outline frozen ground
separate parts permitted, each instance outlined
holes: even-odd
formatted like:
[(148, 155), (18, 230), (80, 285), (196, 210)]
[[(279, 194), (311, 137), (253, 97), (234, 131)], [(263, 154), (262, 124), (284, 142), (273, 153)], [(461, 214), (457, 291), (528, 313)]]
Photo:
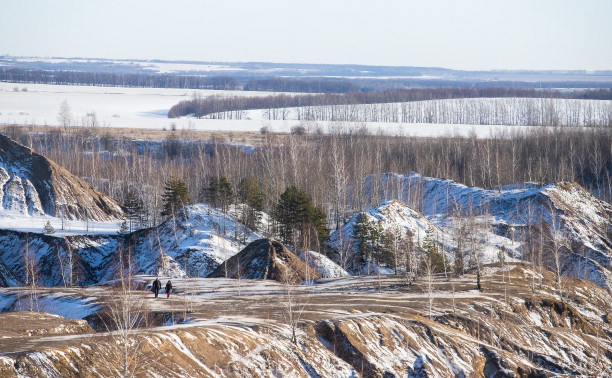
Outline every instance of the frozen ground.
[[(187, 117), (176, 119), (167, 119), (167, 112), (174, 105), (183, 100), (190, 100), (195, 92), (203, 96), (217, 95), (264, 96), (275, 94), (271, 92), (219, 91), (206, 90), (72, 86), (37, 84), (24, 84), (0, 82), (0, 124), (35, 125), (58, 125), (58, 115), (61, 103), (66, 100), (71, 108), (74, 122), (80, 125), (88, 113), (95, 112), (98, 123), (101, 127), (148, 129), (170, 129), (173, 123), (178, 129), (209, 131), (246, 131), (257, 132), (263, 127), (267, 127), (270, 131), (289, 132), (292, 127), (301, 122), (297, 120), (266, 120), (261, 111), (250, 111), (244, 120), (202, 119)], [(343, 128), (358, 128), (365, 126), (371, 133), (378, 133), (424, 137), (431, 137), (451, 135), (466, 136), (475, 135), (484, 139), (492, 134), (507, 130), (510, 126), (496, 125), (435, 124), (413, 124), (377, 122), (355, 123), (318, 122), (307, 126), (320, 129), (324, 132), (339, 131)], [(512, 130), (528, 130), (532, 127), (520, 126), (512, 126)]]
[[(129, 331), (128, 337), (143, 346), (130, 349), (139, 353), (147, 376), (202, 376), (204, 370), (210, 376), (321, 376), (348, 377), (371, 376), (587, 376), (608, 376), (612, 346), (609, 339), (610, 325), (604, 319), (609, 310), (609, 293), (585, 281), (563, 279), (565, 287), (573, 287), (561, 297), (554, 287), (554, 276), (551, 272), (534, 270), (528, 265), (497, 265), (483, 268), (483, 293), (475, 290), (475, 277), (472, 273), (459, 278), (436, 275), (430, 291), (425, 277), (409, 285), (403, 276), (348, 277), (320, 280), (314, 285), (286, 285), (270, 281), (219, 279), (173, 279), (176, 292), (168, 298), (162, 293), (158, 299), (145, 290), (133, 290), (131, 300), (139, 310), (151, 315), (149, 328)], [(121, 346), (120, 332), (109, 333), (103, 326), (97, 325), (98, 333), (87, 332), (74, 320), (67, 321), (53, 315), (9, 312), (0, 317), (0, 376), (117, 376), (117, 371), (106, 371), (119, 357), (117, 345)], [(75, 317), (107, 302), (115, 295), (111, 287), (40, 288), (39, 296), (47, 300), (50, 311), (70, 308)], [(0, 302), (20, 296), (28, 298), (29, 288), (0, 289)], [(152, 355), (144, 354), (149, 349), (162, 356), (173, 356), (162, 364), (150, 363)], [(136, 276), (141, 288), (153, 280), (154, 276)], [(87, 318), (93, 325), (98, 318), (93, 314)], [(28, 373), (28, 367), (35, 367), (40, 374)]]
[(258, 130), (262, 126), (257, 122), (250, 122), (237, 128), (230, 122), (210, 122), (210, 120), (186, 119), (169, 119), (166, 114), (172, 106), (183, 100), (190, 100), (195, 93), (204, 97), (213, 95), (228, 96), (265, 96), (275, 94), (271, 92), (217, 91), (207, 90), (104, 87), (33, 84), (24, 84), (0, 82), (0, 124), (35, 125), (58, 125), (58, 115), (61, 103), (66, 100), (70, 106), (74, 124), (82, 124), (82, 120), (88, 113), (95, 112), (98, 123), (103, 127), (116, 127), (158, 129), (170, 129), (173, 122), (178, 129), (217, 130)]
[(17, 212), (0, 209), (0, 229), (5, 229), (23, 232), (42, 233), (47, 222), (50, 222), (55, 231), (54, 236), (62, 236), (92, 234), (106, 234), (117, 233), (121, 227), (121, 222), (101, 222), (72, 220), (63, 220), (59, 218), (44, 215), (34, 216), (25, 215)]

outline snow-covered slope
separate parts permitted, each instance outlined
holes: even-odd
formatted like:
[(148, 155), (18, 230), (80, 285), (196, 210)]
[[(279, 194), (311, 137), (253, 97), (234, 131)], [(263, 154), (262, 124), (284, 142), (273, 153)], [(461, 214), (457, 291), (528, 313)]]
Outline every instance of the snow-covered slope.
[(335, 278), (339, 277), (348, 276), (349, 274), (348, 272), (336, 263), (326, 256), (318, 252), (312, 251), (298, 250), (297, 256), (303, 261), (311, 268), (318, 273), (324, 278)]
[[(261, 237), (247, 230), (231, 215), (222, 212), (205, 204), (195, 204), (183, 208), (175, 218), (171, 218), (157, 227), (143, 230), (131, 234), (127, 239), (127, 245), (132, 246), (139, 269), (142, 273), (172, 276), (180, 276), (203, 277), (208, 275), (223, 262), (240, 251), (248, 243)], [(164, 256), (164, 262), (158, 260), (161, 252)]]
[(458, 219), (473, 217), (488, 229), (484, 254), (485, 262), (494, 262), (501, 246), (505, 248), (510, 256), (530, 258), (528, 245), (530, 241), (532, 250), (542, 245), (544, 263), (551, 267), (551, 246), (554, 232), (562, 246), (562, 271), (564, 275), (584, 278), (606, 288), (612, 287), (612, 272), (611, 264), (612, 248), (611, 233), (612, 205), (598, 199), (576, 183), (563, 182), (540, 186), (529, 183), (492, 189), (470, 187), (451, 180), (424, 177), (413, 172), (405, 175), (391, 174), (369, 177), (369, 193), (384, 199), (400, 198), (418, 210), (437, 226), (451, 234)]
[(249, 242), (260, 237), (248, 231), (244, 234), (243, 227), (230, 215), (225, 215), (220, 211), (203, 204), (197, 204), (183, 208), (177, 215), (156, 227), (140, 230), (125, 236), (116, 234), (106, 235), (90, 235), (60, 236), (21, 232), (12, 230), (0, 230), (0, 286), (13, 286), (24, 285), (26, 281), (25, 262), (26, 255), (33, 262), (39, 275), (39, 284), (45, 286), (61, 286), (70, 281), (69, 261), (72, 261), (72, 278), (74, 284), (94, 284), (113, 279), (117, 270), (119, 253), (130, 254), (133, 264), (134, 273), (179, 277), (187, 275), (195, 277), (208, 275), (224, 261), (237, 253)]
[[(410, 239), (416, 245), (420, 245), (429, 233), (431, 237), (440, 240), (445, 240), (444, 231), (435, 225), (424, 216), (404, 203), (396, 200), (390, 200), (384, 202), (372, 209), (363, 212), (366, 216), (368, 223), (373, 224), (379, 223), (383, 230), (388, 230), (394, 232), (400, 239)], [(350, 272), (358, 274), (359, 270), (355, 260), (356, 246), (353, 235), (355, 224), (360, 213), (354, 215), (351, 219), (338, 230), (333, 231), (330, 236), (330, 247), (340, 253), (348, 251), (347, 261), (345, 265)], [(378, 270), (380, 268), (372, 266), (370, 272)], [(390, 272), (389, 270), (382, 269), (382, 272)]]
[[(612, 326), (609, 321), (611, 297), (606, 290), (583, 280), (563, 278), (563, 286), (573, 288), (561, 297), (554, 291), (555, 277), (550, 271), (534, 271), (528, 264), (511, 264), (505, 271), (490, 269), (484, 276), (484, 292), (474, 290), (476, 277), (469, 273), (463, 277), (433, 277), (433, 291), (424, 279), (407, 286), (404, 277), (350, 277), (326, 280), (318, 285), (286, 285), (273, 281), (240, 281), (228, 279), (175, 279), (177, 293), (168, 299), (154, 299), (151, 293), (139, 290), (132, 291), (133, 301), (143, 300), (155, 314), (148, 321), (163, 320), (164, 326), (130, 330), (129, 351), (137, 363), (130, 372), (139, 376), (290, 377), (523, 377), (582, 376), (609, 377), (612, 364)], [(122, 338), (117, 334), (99, 333), (93, 337), (85, 322), (71, 322), (54, 315), (0, 314), (0, 376), (46, 377), (51, 376), (122, 376)], [(115, 295), (111, 289), (99, 288), (43, 289), (40, 297), (57, 300), (58, 308), (74, 307), (78, 302), (71, 299), (81, 297), (81, 304), (92, 305), (87, 299), (96, 296), (95, 305)], [(0, 306), (20, 295), (27, 297), (27, 288), (0, 289)], [(531, 276), (542, 274), (542, 285), (532, 288)], [(135, 278), (141, 282), (152, 279), (148, 276)]]
[(34, 216), (47, 215), (55, 217), (63, 217), (67, 219), (87, 219), (95, 221), (110, 221), (120, 219), (123, 213), (119, 205), (113, 200), (98, 191), (90, 185), (53, 162), (27, 148), (0, 134), (0, 218), (7, 213)]
[(208, 276), (211, 278), (220, 278), (224, 277), (246, 279), (268, 279), (296, 284), (300, 282), (314, 280), (322, 277), (321, 275), (307, 265), (299, 258), (278, 241), (271, 239), (260, 239), (251, 243), (239, 253), (229, 259)]

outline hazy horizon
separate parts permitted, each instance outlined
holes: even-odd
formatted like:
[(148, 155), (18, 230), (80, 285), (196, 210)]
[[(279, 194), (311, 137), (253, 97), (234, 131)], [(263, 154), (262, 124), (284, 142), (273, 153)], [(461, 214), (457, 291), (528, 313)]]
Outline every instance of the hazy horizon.
[(604, 0), (579, 1), (521, 0), (506, 3), (481, 0), (454, 1), (442, 0), (424, 2), (408, 1), (387, 1), (374, 5), (370, 2), (337, 0), (331, 3), (318, 0), (297, 4), (277, 0), (208, 2), (189, 0), (170, 3), (157, 0), (121, 2), (114, 1), (42, 0), (5, 0), (0, 18), (0, 54), (23, 57), (78, 57), (96, 59), (158, 60), (213, 62), (259, 62), (313, 64), (351, 64), (355, 65), (433, 67), (461, 70), (584, 70), (589, 71), (612, 70), (612, 24), (607, 20), (612, 11), (612, 2)]

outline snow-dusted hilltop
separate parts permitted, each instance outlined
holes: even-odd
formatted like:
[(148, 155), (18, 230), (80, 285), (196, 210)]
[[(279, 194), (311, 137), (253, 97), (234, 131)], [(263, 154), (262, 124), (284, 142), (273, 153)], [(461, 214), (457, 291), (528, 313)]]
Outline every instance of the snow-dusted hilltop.
[(409, 204), (450, 235), (450, 248), (453, 248), (453, 234), (461, 220), (472, 217), (488, 230), (489, 236), (485, 238), (485, 263), (496, 261), (498, 251), (502, 247), (512, 256), (528, 260), (539, 259), (547, 266), (553, 266), (553, 248), (560, 251), (562, 275), (585, 278), (603, 287), (612, 287), (612, 270), (611, 266), (612, 246), (612, 205), (598, 199), (576, 183), (562, 182), (541, 186), (529, 183), (490, 189), (471, 187), (450, 180), (427, 177), (414, 173), (404, 175), (390, 174), (369, 177), (370, 194), (384, 199), (399, 198)]
[(158, 274), (178, 277), (186, 275), (192, 277), (204, 277), (211, 273), (223, 262), (236, 254), (248, 243), (261, 237), (243, 227), (235, 217), (205, 204), (195, 204), (182, 208), (175, 218), (171, 218), (157, 227), (141, 230), (133, 233), (127, 237), (126, 244), (132, 248), (133, 257), (136, 261), (140, 272), (153, 275)]
[(92, 285), (115, 279), (119, 253), (130, 254), (134, 271), (139, 274), (160, 275), (175, 277), (203, 277), (209, 274), (224, 261), (237, 253), (248, 243), (259, 238), (256, 234), (246, 231), (234, 217), (203, 204), (197, 204), (183, 208), (176, 216), (155, 227), (140, 230), (124, 236), (118, 234), (100, 235), (57, 236), (40, 233), (28, 233), (9, 230), (0, 230), (0, 286), (20, 286), (26, 283), (25, 255), (29, 257), (39, 274), (39, 284), (45, 286), (62, 286), (71, 282), (76, 285)]
[[(384, 202), (372, 209), (356, 214), (345, 224), (338, 230), (333, 231), (330, 236), (330, 247), (337, 251), (338, 258), (342, 260), (342, 264), (352, 273), (357, 274), (361, 273), (356, 260), (357, 247), (354, 233), (359, 214), (363, 214), (368, 224), (373, 226), (378, 225), (382, 230), (391, 232), (397, 239), (409, 240), (415, 245), (420, 245), (429, 233), (432, 238), (441, 238), (444, 232), (420, 213), (404, 203), (396, 200), (390, 200)], [(366, 268), (361, 267), (362, 270)]]
[(121, 218), (123, 213), (120, 207), (116, 202), (55, 163), (10, 139), (0, 134), (0, 217), (3, 212), (32, 216), (46, 215), (68, 219), (87, 219), (95, 221), (111, 221)]
[(305, 281), (315, 280), (322, 276), (307, 265), (297, 256), (287, 249), (284, 245), (277, 241), (272, 239), (260, 239), (251, 243), (244, 249), (216, 269), (213, 273), (208, 276), (211, 278), (219, 278), (223, 277), (249, 279), (268, 279), (295, 284)]

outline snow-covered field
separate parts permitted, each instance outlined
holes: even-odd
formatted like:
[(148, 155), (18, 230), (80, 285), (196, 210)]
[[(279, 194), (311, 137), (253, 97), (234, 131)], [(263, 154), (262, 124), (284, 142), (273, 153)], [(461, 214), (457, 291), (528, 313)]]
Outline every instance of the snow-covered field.
[[(284, 119), (291, 120), (306, 119), (319, 121), (358, 122), (392, 124), (401, 123), (405, 124), (478, 125), (527, 126), (608, 126), (612, 121), (612, 101), (550, 98), (475, 98), (447, 99), (391, 103), (311, 106), (245, 111), (241, 113), (242, 118), (271, 120)], [(236, 118), (234, 112), (212, 114), (207, 118)]]
[(167, 119), (168, 110), (180, 101), (192, 99), (195, 93), (204, 97), (213, 95), (226, 96), (265, 96), (275, 94), (271, 92), (219, 91), (208, 90), (106, 87), (7, 83), (0, 81), (0, 124), (35, 125), (59, 125), (58, 115), (62, 102), (67, 101), (70, 107), (74, 125), (82, 125), (87, 114), (94, 112), (100, 127), (117, 127), (155, 129), (170, 129), (173, 123), (177, 129), (212, 130), (257, 131), (263, 126), (257, 121), (249, 121), (237, 124), (233, 121), (218, 122), (209, 120), (185, 118), (181, 119)]
[(72, 220), (63, 220), (59, 218), (45, 215), (37, 215), (33, 216), (27, 215), (17, 212), (0, 209), (0, 229), (5, 229), (25, 232), (42, 233), (45, 226), (49, 221), (55, 231), (53, 235), (58, 237), (62, 236), (91, 234), (108, 234), (117, 233), (121, 227), (121, 222), (104, 222)]
[[(173, 124), (179, 129), (209, 131), (245, 131), (256, 132), (266, 126), (270, 131), (289, 132), (291, 128), (301, 123), (298, 119), (284, 120), (267, 120), (263, 111), (249, 111), (244, 119), (239, 120), (182, 118), (174, 119), (167, 118), (168, 110), (180, 101), (192, 99), (195, 92), (204, 97), (213, 95), (226, 96), (265, 96), (275, 94), (271, 92), (219, 91), (206, 90), (73, 86), (38, 84), (24, 84), (0, 82), (0, 124), (33, 125), (59, 125), (58, 115), (62, 102), (67, 101), (70, 107), (74, 124), (82, 125), (88, 113), (95, 113), (98, 125), (102, 127), (149, 129), (170, 129)], [(509, 129), (509, 126), (497, 125), (404, 123), (373, 122), (343, 123), (325, 121), (306, 125), (324, 132), (336, 132), (345, 129), (366, 127), (371, 133), (425, 137), (448, 136), (467, 136), (474, 135), (483, 138)], [(529, 126), (511, 126), (512, 130), (531, 130)]]

